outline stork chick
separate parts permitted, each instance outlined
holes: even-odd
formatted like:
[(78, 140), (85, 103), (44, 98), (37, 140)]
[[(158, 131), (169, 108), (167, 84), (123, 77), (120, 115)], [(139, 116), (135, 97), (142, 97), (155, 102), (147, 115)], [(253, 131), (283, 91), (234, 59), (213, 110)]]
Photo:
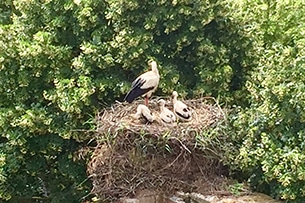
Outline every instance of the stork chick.
[(154, 116), (151, 112), (150, 109), (145, 105), (141, 104), (139, 105), (138, 106), (136, 112), (133, 117), (136, 119), (139, 119), (144, 118), (146, 124), (147, 123), (151, 123), (155, 120)]
[(176, 117), (174, 113), (172, 111), (165, 107), (165, 100), (161, 99), (158, 102), (160, 106), (160, 119), (165, 123), (172, 123), (176, 121)]
[(173, 104), (174, 112), (178, 119), (182, 121), (190, 121), (192, 118), (191, 111), (187, 105), (181, 101), (177, 99), (178, 95), (178, 94), (175, 90), (172, 94), (172, 100)]

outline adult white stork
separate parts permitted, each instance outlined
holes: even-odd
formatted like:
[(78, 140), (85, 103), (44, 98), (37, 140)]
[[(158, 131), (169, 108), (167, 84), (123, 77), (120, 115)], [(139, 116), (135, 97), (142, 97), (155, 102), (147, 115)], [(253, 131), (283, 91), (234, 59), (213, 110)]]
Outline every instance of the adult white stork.
[(124, 100), (125, 100), (130, 103), (140, 96), (145, 96), (145, 103), (147, 107), (148, 105), (148, 98), (150, 98), (153, 92), (156, 90), (159, 83), (160, 77), (156, 61), (152, 60), (151, 59), (148, 63), (151, 68), (151, 70), (142, 74), (135, 79), (132, 83), (132, 86), (130, 91), (126, 95)]
[(144, 118), (145, 122), (151, 123), (155, 120), (154, 116), (146, 105), (141, 104), (139, 105), (138, 106), (136, 112), (133, 117), (136, 119)]
[(161, 99), (158, 102), (160, 106), (160, 119), (165, 123), (172, 123), (176, 121), (176, 117), (174, 113), (172, 111), (165, 107), (165, 100)]
[(179, 120), (184, 121), (190, 121), (192, 118), (191, 111), (187, 105), (181, 101), (177, 99), (178, 95), (178, 94), (175, 90), (172, 94), (172, 100), (173, 104), (174, 112)]

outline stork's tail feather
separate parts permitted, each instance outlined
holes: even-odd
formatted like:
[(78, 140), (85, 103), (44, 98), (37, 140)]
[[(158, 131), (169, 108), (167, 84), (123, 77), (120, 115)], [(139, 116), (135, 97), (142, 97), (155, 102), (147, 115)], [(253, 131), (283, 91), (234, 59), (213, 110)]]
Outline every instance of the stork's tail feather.
[(154, 88), (152, 88), (142, 89), (137, 87), (137, 88), (132, 89), (130, 92), (128, 92), (124, 99), (125, 100), (130, 103), (132, 102), (138, 97), (145, 94), (152, 89)]
[(134, 92), (130, 91), (125, 97), (124, 100), (128, 102), (129, 103), (133, 102), (136, 98)]

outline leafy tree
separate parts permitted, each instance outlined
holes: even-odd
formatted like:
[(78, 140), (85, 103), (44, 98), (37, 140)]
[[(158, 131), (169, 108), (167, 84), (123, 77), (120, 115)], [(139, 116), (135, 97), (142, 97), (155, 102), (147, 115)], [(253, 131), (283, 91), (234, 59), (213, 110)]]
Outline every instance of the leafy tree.
[(255, 40), (253, 49), (256, 53), (256, 61), (257, 67), (246, 84), (249, 93), (250, 108), (240, 109), (233, 119), (233, 126), (234, 138), (239, 149), (232, 157), (235, 163), (231, 167), (235, 166), (237, 170), (243, 170), (248, 176), (250, 181), (255, 188), (291, 202), (303, 202), (304, 196), (304, 148), (304, 104), (304, 75), (305, 62), (303, 54), (305, 46), (302, 34), (305, 29), (304, 25), (300, 23), (305, 17), (303, 12), (305, 4), (300, 1), (289, 2), (261, 1), (248, 1), (235, 4), (238, 18), (243, 18), (245, 11), (252, 14), (245, 17), (249, 20), (243, 20), (248, 28), (251, 38)]
[(12, 19), (13, 13), (18, 14), (16, 15), (20, 14), (16, 10), (12, 1), (8, 0), (4, 0), (0, 2), (0, 24), (4, 24), (4, 25), (13, 23), (12, 22)]
[(79, 133), (77, 129), (90, 129), (91, 125), (87, 121), (94, 116), (93, 97), (95, 90), (94, 83), (90, 77), (92, 73), (75, 66), (81, 45), (87, 36), (89, 41), (93, 30), (106, 28), (106, 22), (102, 23), (103, 19), (98, 16), (93, 20), (100, 21), (94, 26), (84, 11), (91, 8), (95, 10), (104, 9), (105, 4), (90, 1), (77, 5), (72, 1), (58, 2), (22, 1), (14, 1), (15, 8), (20, 12), (20, 16), (14, 15), (12, 24), (0, 26), (0, 57), (1, 97), (0, 101), (1, 107), (0, 113), (1, 131), (1, 182), (0, 197), (4, 199), (11, 199), (14, 203), (20, 198), (31, 198), (35, 196), (40, 196), (51, 202), (57, 202), (67, 200), (71, 202), (77, 202), (91, 190), (87, 185), (82, 183), (87, 179), (84, 161), (76, 160), (76, 153), (89, 137), (84, 133)]
[[(186, 1), (161, 1), (157, 2), (145, 1), (109, 1), (109, 10), (107, 10), (106, 16), (114, 29), (115, 34), (110, 44), (115, 51), (113, 55), (114, 62), (121, 64), (126, 69), (140, 63), (150, 57), (155, 57), (160, 63), (160, 70), (162, 78), (159, 90), (159, 94), (170, 94), (175, 88), (184, 95), (192, 96), (211, 95), (215, 96), (220, 95), (222, 101), (232, 101), (233, 97), (237, 96), (236, 92), (241, 91), (246, 78), (247, 73), (251, 68), (251, 63), (246, 64), (240, 57), (246, 54), (247, 49), (251, 44), (244, 36), (243, 29), (233, 30), (238, 24), (230, 19), (226, 14), (225, 2), (208, 1), (204, 2), (200, 1)], [(127, 81), (130, 81), (144, 70), (135, 68), (133, 73), (128, 74)], [(122, 88), (125, 93), (129, 87), (125, 82)]]

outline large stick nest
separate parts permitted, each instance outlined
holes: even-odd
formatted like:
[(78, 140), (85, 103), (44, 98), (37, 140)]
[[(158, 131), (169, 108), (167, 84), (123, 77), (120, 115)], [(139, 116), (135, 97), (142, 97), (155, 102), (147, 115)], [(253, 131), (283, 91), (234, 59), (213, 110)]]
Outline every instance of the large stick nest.
[[(192, 120), (188, 122), (179, 122), (172, 124), (168, 124), (162, 123), (159, 119), (148, 125), (144, 119), (135, 119), (132, 115), (136, 113), (137, 105), (142, 104), (142, 100), (138, 100), (131, 104), (122, 103), (118, 103), (114, 104), (111, 108), (104, 111), (98, 116), (98, 132), (105, 132), (106, 129), (108, 133), (116, 133), (120, 130), (123, 129), (127, 131), (139, 134), (144, 132), (153, 135), (157, 136), (161, 135), (165, 133), (169, 133), (173, 135), (183, 137), (191, 135), (194, 133), (200, 134), (204, 130), (212, 125), (225, 118), (225, 113), (215, 101), (215, 99), (211, 97), (207, 97), (197, 100), (190, 100), (184, 101), (190, 108), (192, 112)], [(149, 107), (154, 115), (158, 115), (159, 111), (159, 107), (157, 103), (158, 99), (154, 99), (150, 101)], [(172, 105), (167, 103), (167, 107), (172, 111)], [(211, 100), (214, 104), (208, 104)]]
[[(96, 139), (98, 143), (88, 167), (88, 172), (91, 176), (93, 181), (93, 188), (92, 193), (103, 199), (113, 200), (121, 197), (132, 196), (136, 195), (138, 191), (145, 189), (150, 189), (170, 193), (177, 190), (197, 191), (204, 192), (216, 190), (222, 190), (222, 184), (217, 181), (219, 176), (224, 173), (225, 169), (220, 162), (223, 150), (221, 145), (223, 137), (219, 136), (202, 136), (219, 123), (225, 120), (225, 113), (213, 98), (203, 98), (198, 100), (192, 100), (184, 101), (192, 110), (193, 119), (188, 122), (180, 122), (170, 125), (166, 125), (160, 122), (154, 122), (149, 124), (140, 119), (135, 119), (131, 115), (135, 113), (137, 107), (142, 101), (136, 101), (132, 104), (120, 103), (116, 103), (111, 107), (100, 112), (97, 118), (97, 132)], [(157, 103), (157, 99), (150, 100), (150, 108), (154, 114), (158, 114), (159, 110)], [(199, 184), (203, 180), (205, 186)], [(171, 105), (166, 106), (171, 110)]]

